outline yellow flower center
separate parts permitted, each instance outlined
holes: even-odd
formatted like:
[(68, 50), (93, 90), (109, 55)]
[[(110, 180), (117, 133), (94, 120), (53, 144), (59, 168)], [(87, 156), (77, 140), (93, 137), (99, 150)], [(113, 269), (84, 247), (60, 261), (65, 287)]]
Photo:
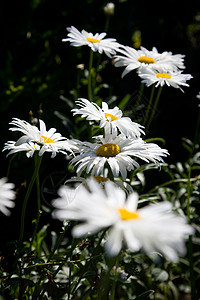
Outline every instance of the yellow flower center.
[(54, 143), (54, 142), (51, 138), (47, 138), (47, 137), (41, 135), (41, 136), (44, 140), (45, 143)]
[(118, 210), (118, 211), (120, 215), (121, 220), (125, 221), (128, 220), (135, 219), (139, 219), (140, 217), (137, 211), (135, 212), (131, 212), (125, 209), (126, 208), (121, 208), (119, 209)]
[(118, 154), (120, 153), (120, 148), (117, 144), (109, 143), (108, 144), (104, 144), (99, 147), (96, 151), (97, 156), (106, 157), (114, 157)]
[(105, 117), (107, 118), (110, 117), (111, 119), (111, 121), (117, 120), (119, 119), (115, 116), (111, 114), (107, 113), (105, 113)]
[(153, 58), (145, 56), (142, 56), (138, 58), (138, 61), (142, 63), (151, 64), (155, 63), (155, 60)]
[(92, 38), (86, 38), (86, 40), (92, 43), (100, 43), (100, 40)]
[(170, 79), (171, 77), (172, 76), (166, 73), (157, 73), (156, 76), (158, 78), (163, 78)]
[(108, 179), (104, 177), (100, 176), (93, 176), (95, 180), (99, 183), (108, 181)]

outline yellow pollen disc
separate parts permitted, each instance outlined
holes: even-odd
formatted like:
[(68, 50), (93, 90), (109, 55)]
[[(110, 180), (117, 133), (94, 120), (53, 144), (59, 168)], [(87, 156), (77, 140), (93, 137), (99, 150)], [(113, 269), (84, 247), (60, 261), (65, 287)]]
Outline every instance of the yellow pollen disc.
[(114, 121), (119, 119), (115, 116), (111, 114), (107, 113), (105, 113), (105, 116), (106, 118), (110, 117), (111, 119), (111, 121)]
[(170, 79), (171, 77), (172, 76), (166, 73), (157, 73), (156, 76), (158, 78), (163, 78)]
[(124, 208), (120, 208), (119, 210), (118, 208), (119, 215), (120, 213), (120, 218), (124, 221), (134, 219), (139, 219), (140, 217), (138, 213), (137, 214), (137, 210), (136, 212), (131, 212), (127, 210)]
[(86, 38), (86, 40), (92, 43), (100, 43), (100, 40), (92, 38)]
[(98, 156), (105, 157), (114, 157), (118, 154), (120, 153), (120, 148), (117, 144), (109, 143), (108, 144), (104, 144), (99, 147), (96, 151), (96, 155)]
[(142, 56), (138, 58), (138, 61), (142, 63), (151, 64), (155, 63), (155, 60), (153, 58), (145, 56)]
[(108, 181), (108, 179), (104, 177), (100, 176), (93, 176), (95, 180), (99, 183)]
[(50, 138), (44, 137), (46, 136), (41, 136), (44, 140), (45, 143), (54, 143), (54, 141)]

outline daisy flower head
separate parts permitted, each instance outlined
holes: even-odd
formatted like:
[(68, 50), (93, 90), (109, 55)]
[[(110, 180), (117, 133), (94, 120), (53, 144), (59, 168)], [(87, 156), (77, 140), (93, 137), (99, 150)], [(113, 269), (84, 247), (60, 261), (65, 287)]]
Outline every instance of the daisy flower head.
[(152, 143), (146, 143), (140, 138), (135, 139), (131, 139), (127, 138), (122, 134), (114, 137), (110, 135), (104, 137), (100, 136), (95, 137), (96, 141), (95, 143), (87, 142), (83, 142), (76, 140), (76, 145), (79, 149), (79, 155), (75, 156), (71, 161), (71, 164), (77, 167), (76, 171), (78, 176), (80, 176), (84, 169), (88, 175), (89, 174), (96, 176), (101, 175), (105, 168), (109, 166), (112, 173), (115, 178), (121, 175), (123, 180), (125, 181), (127, 176), (127, 172), (140, 167), (139, 163), (133, 158), (138, 158), (143, 160), (147, 162), (151, 161), (156, 164), (163, 161), (162, 156), (167, 156), (169, 151), (162, 149), (157, 145)]
[(118, 254), (124, 245), (133, 252), (142, 250), (149, 254), (156, 251), (160, 252), (169, 260), (174, 261), (178, 261), (178, 254), (184, 255), (186, 250), (184, 242), (186, 237), (193, 232), (193, 228), (186, 223), (186, 219), (172, 212), (172, 205), (168, 202), (151, 205), (146, 206), (140, 209), (137, 208), (138, 200), (138, 196), (136, 192), (130, 193), (126, 199), (126, 193), (110, 181), (106, 182), (103, 189), (93, 178), (88, 181), (89, 189), (82, 185), (77, 191), (73, 200), (69, 205), (64, 197), (54, 200), (52, 204), (56, 208), (54, 212), (54, 217), (60, 220), (75, 220), (82, 221), (80, 225), (76, 225), (72, 230), (72, 235), (77, 238), (88, 235), (94, 234), (105, 228), (109, 228), (105, 245), (106, 251), (109, 255), (113, 256)]
[(102, 109), (95, 103), (91, 102), (86, 99), (81, 98), (75, 103), (81, 108), (77, 109), (72, 109), (73, 115), (80, 115), (87, 120), (92, 121), (98, 121), (100, 127), (105, 129), (106, 134), (112, 133), (113, 136), (116, 136), (118, 131), (128, 137), (139, 137), (144, 132), (141, 125), (131, 121), (131, 119), (127, 117), (123, 117), (122, 111), (116, 106), (112, 109), (108, 107), (107, 103), (102, 102)]
[(125, 69), (122, 74), (122, 78), (127, 74), (133, 70), (137, 70), (143, 67), (147, 68), (154, 69), (158, 68), (160, 56), (160, 54), (155, 51), (148, 51), (146, 48), (142, 47), (138, 50), (128, 46), (122, 46), (118, 51), (123, 55), (115, 55), (114, 58), (113, 62), (115, 67), (125, 67)]
[(16, 205), (15, 204), (13, 200), (15, 199), (15, 192), (13, 191), (14, 185), (13, 183), (9, 183), (7, 182), (7, 178), (1, 178), (0, 181), (0, 211), (7, 216), (11, 215), (10, 214), (10, 210), (7, 208), (12, 208)]
[(175, 88), (179, 88), (182, 92), (184, 92), (181, 86), (188, 86), (190, 85), (185, 82), (193, 77), (189, 74), (182, 74), (182, 71), (168, 71), (167, 73), (162, 70), (158, 71), (152, 69), (142, 68), (138, 71), (138, 75), (142, 78), (142, 83), (144, 83), (149, 87), (150, 85), (155, 84), (155, 87), (161, 86), (162, 87), (166, 84), (167, 86), (171, 86)]
[(62, 39), (63, 42), (68, 41), (70, 42), (70, 45), (77, 47), (81, 46), (86, 45), (91, 48), (91, 50), (95, 52), (99, 52), (101, 54), (104, 52), (107, 56), (111, 58), (112, 56), (116, 54), (116, 50), (118, 49), (120, 45), (116, 41), (116, 39), (110, 38), (105, 38), (106, 34), (106, 33), (100, 33), (93, 34), (84, 30), (80, 31), (73, 26), (69, 27), (67, 27), (68, 32), (68, 38)]
[(9, 145), (12, 152), (8, 154), (21, 151), (19, 146), (21, 146), (22, 151), (26, 151), (30, 151), (28, 157), (30, 157), (33, 155), (33, 151), (39, 151), (39, 156), (42, 156), (46, 152), (50, 152), (52, 153), (51, 157), (55, 157), (58, 151), (66, 154), (66, 151), (72, 152), (73, 149), (76, 148), (71, 141), (64, 137), (62, 137), (60, 133), (57, 133), (55, 128), (51, 128), (47, 132), (45, 123), (41, 120), (39, 120), (39, 128), (30, 124), (23, 120), (17, 118), (13, 118), (13, 120), (9, 123), (14, 126), (9, 129), (12, 131), (18, 131), (24, 134), (16, 141), (16, 143), (12, 142), (8, 142), (5, 146), (3, 150), (9, 150)]
[(141, 46), (139, 50), (137, 50), (128, 46), (122, 46), (118, 51), (125, 56), (119, 55), (114, 56), (114, 65), (117, 67), (126, 67), (122, 74), (122, 78), (123, 77), (132, 70), (136, 70), (136, 68), (139, 72), (141, 68), (149, 70), (150, 69), (160, 71), (161, 68), (164, 72), (170, 71), (176, 71), (180, 69), (185, 69), (184, 62), (184, 55), (179, 54), (173, 55), (172, 52), (167, 52), (159, 53), (154, 46), (151, 51)]

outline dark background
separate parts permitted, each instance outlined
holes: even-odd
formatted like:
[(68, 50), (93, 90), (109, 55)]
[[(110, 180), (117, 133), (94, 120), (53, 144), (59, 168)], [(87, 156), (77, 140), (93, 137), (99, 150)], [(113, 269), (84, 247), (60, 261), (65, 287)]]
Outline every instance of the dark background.
[[(60, 94), (74, 101), (71, 90), (76, 87), (77, 73), (76, 65), (80, 63), (88, 64), (88, 48), (82, 46), (81, 50), (60, 41), (67, 36), (66, 27), (73, 25), (80, 30), (84, 29), (94, 33), (103, 32), (106, 20), (103, 8), (107, 2), (98, 0), (60, 1), (35, 0), (25, 1), (12, 1), (2, 0), (0, 4), (1, 39), (0, 46), (1, 53), (0, 60), (0, 102), (1, 150), (6, 141), (15, 139), (15, 135), (8, 130), (11, 119), (15, 117), (29, 121), (29, 111), (32, 110), (34, 116), (39, 117), (39, 110), (43, 110), (42, 117), (48, 128), (54, 127), (65, 136), (69, 136), (70, 133), (55, 114), (55, 110), (62, 112), (73, 122), (69, 107), (60, 98)], [(170, 152), (168, 163), (185, 160), (186, 156), (181, 144), (182, 136), (193, 140), (196, 126), (198, 112), (196, 96), (200, 90), (199, 79), (200, 61), (199, 57), (200, 41), (200, 6), (196, 2), (170, 1), (161, 3), (128, 0), (123, 2), (115, 1), (115, 14), (111, 17), (108, 37), (116, 38), (119, 43), (132, 46), (131, 36), (135, 30), (140, 30), (142, 37), (142, 45), (150, 50), (154, 45), (159, 52), (170, 51), (174, 54), (185, 54), (185, 73), (193, 75), (193, 79), (189, 81), (190, 87), (184, 88), (185, 94), (177, 89), (164, 87), (159, 104), (157, 114), (147, 137), (162, 137), (167, 141), (165, 146)], [(9, 218), (0, 215), (2, 226), (1, 241), (2, 245), (10, 238), (17, 238), (21, 204), (25, 191), (25, 187), (33, 171), (33, 160), (25, 158), (25, 154), (20, 154), (12, 163), (9, 180), (15, 183), (18, 194), (16, 202), (16, 207)], [(103, 81), (113, 86), (113, 94), (120, 99), (128, 93), (132, 94), (139, 88), (139, 82), (133, 72), (128, 74), (122, 81), (121, 77), (122, 69), (113, 67), (110, 61), (105, 71), (101, 73)], [(42, 182), (51, 173), (60, 169), (65, 174), (64, 157), (58, 156), (52, 160), (46, 155), (43, 159), (41, 174)], [(0, 154), (1, 172), (0, 177), (5, 177), (9, 161), (4, 152)], [(31, 218), (32, 209), (30, 205), (34, 206), (34, 196), (30, 203), (29, 212)], [(80, 96), (87, 97), (87, 93)]]

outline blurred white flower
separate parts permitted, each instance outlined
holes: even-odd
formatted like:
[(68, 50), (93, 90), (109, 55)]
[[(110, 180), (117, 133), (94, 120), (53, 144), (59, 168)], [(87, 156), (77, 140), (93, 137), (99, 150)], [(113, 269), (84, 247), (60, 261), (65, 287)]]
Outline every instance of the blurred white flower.
[(10, 124), (15, 126), (10, 128), (11, 131), (19, 131), (24, 134), (15, 142), (11, 141), (5, 144), (4, 150), (11, 150), (10, 154), (21, 151), (28, 151), (26, 156), (31, 157), (35, 151), (39, 151), (39, 156), (43, 155), (45, 151), (52, 153), (51, 158), (55, 157), (57, 152), (63, 152), (65, 155), (67, 150), (72, 153), (72, 151), (77, 148), (74, 146), (72, 141), (64, 137), (62, 137), (60, 133), (57, 133), (55, 128), (51, 128), (47, 132), (45, 123), (41, 120), (39, 120), (40, 129), (37, 127), (17, 118), (13, 118)]
[(161, 203), (147, 206), (137, 210), (138, 195), (134, 192), (130, 194), (126, 200), (126, 193), (118, 187), (112, 181), (105, 182), (104, 189), (93, 178), (87, 181), (89, 189), (82, 185), (77, 189), (74, 195), (74, 200), (69, 204), (63, 191), (66, 187), (62, 187), (62, 196), (51, 203), (55, 206), (54, 216), (60, 220), (75, 220), (82, 221), (80, 225), (75, 226), (72, 230), (72, 235), (77, 238), (82, 236), (94, 234), (105, 228), (109, 228), (106, 244), (106, 250), (109, 255), (117, 255), (125, 244), (127, 248), (134, 252), (141, 249), (150, 254), (155, 251), (162, 253), (167, 259), (174, 262), (178, 260), (178, 254), (184, 255), (186, 251), (184, 242), (186, 237), (193, 232), (193, 228), (187, 224), (185, 218), (172, 213), (172, 205), (168, 202)]
[(113, 15), (114, 14), (115, 4), (111, 2), (107, 3), (104, 7), (104, 13), (107, 15)]
[(96, 176), (101, 175), (103, 171), (106, 164), (108, 164), (115, 178), (121, 175), (123, 180), (125, 180), (127, 176), (127, 172), (139, 167), (140, 166), (136, 160), (131, 157), (139, 158), (147, 162), (151, 161), (156, 164), (159, 162), (163, 162), (162, 156), (167, 156), (169, 152), (165, 149), (162, 149), (157, 145), (153, 143), (145, 143), (141, 138), (134, 139), (126, 138), (122, 133), (114, 138), (110, 135), (105, 137), (99, 136), (93, 137), (98, 141), (93, 143), (74, 140), (76, 142), (76, 146), (80, 149), (78, 151), (80, 154), (75, 157), (71, 160), (71, 164), (78, 166), (76, 172), (79, 177), (82, 173), (84, 169), (88, 175), (91, 171), (91, 174)]
[(72, 109), (73, 115), (77, 115), (78, 114), (82, 116), (80, 117), (86, 117), (86, 121), (87, 120), (93, 121), (92, 120), (100, 122), (99, 126), (101, 127), (99, 128), (104, 128), (106, 133), (108, 134), (112, 133), (113, 137), (117, 137), (117, 132), (118, 130), (122, 133), (128, 137), (138, 137), (143, 133), (144, 135), (144, 132), (141, 125), (131, 121), (131, 119), (127, 117), (123, 117), (123, 114), (121, 110), (116, 106), (112, 109), (108, 107), (107, 103), (103, 102), (102, 103), (102, 108), (99, 107), (96, 103), (88, 101), (89, 100), (81, 98), (75, 103), (81, 108), (77, 109)]
[(155, 87), (161, 86), (161, 87), (165, 85), (175, 87), (173, 88), (178, 88), (183, 92), (184, 92), (181, 87), (182, 86), (188, 86), (190, 85), (185, 82), (193, 77), (189, 74), (182, 74), (182, 71), (170, 71), (166, 73), (163, 70), (159, 72), (155, 70), (151, 69), (144, 68), (140, 68), (138, 72), (139, 77), (143, 78), (142, 79), (142, 83), (145, 83), (148, 87), (153, 84), (155, 84)]
[(7, 178), (1, 178), (0, 181), (0, 211), (7, 216), (11, 215), (10, 214), (10, 210), (7, 208), (12, 208), (16, 205), (15, 204), (13, 200), (15, 199), (15, 192), (13, 191), (14, 185), (13, 183), (9, 183), (7, 182)]
[(67, 27), (68, 32), (68, 38), (62, 39), (63, 42), (68, 41), (70, 42), (70, 45), (77, 47), (85, 45), (89, 46), (94, 52), (98, 51), (101, 55), (104, 51), (107, 56), (111, 58), (112, 56), (116, 54), (116, 50), (118, 49), (120, 45), (116, 41), (116, 39), (110, 38), (104, 38), (106, 35), (106, 33), (100, 33), (93, 34), (84, 30), (80, 31), (78, 30), (73, 26), (69, 27)]
[[(199, 101), (200, 99), (200, 91), (199, 93), (196, 97)], [(198, 104), (198, 107), (200, 107), (200, 104)]]

